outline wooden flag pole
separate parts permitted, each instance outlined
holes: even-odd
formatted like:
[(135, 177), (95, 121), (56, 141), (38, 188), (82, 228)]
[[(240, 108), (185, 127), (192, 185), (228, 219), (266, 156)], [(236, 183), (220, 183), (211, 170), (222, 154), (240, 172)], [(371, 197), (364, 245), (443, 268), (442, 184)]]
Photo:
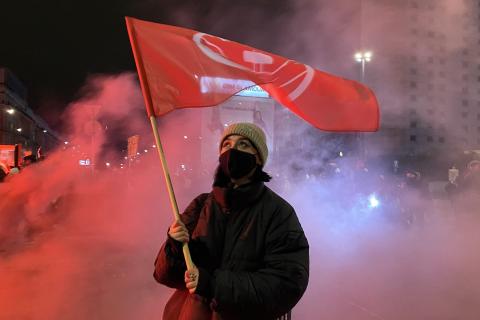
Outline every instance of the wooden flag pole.
[[(136, 65), (143, 95), (147, 111), (151, 124), (157, 148), (163, 171), (173, 213), (176, 221), (180, 221), (180, 216), (167, 164), (166, 159), (161, 142), (156, 119), (149, 87), (148, 80), (146, 76), (142, 59), (140, 55), (135, 37), (135, 31), (130, 18), (125, 16), (127, 29)], [(187, 243), (183, 243), (183, 252), (186, 265), (188, 270), (194, 269), (194, 266), (189, 249), (189, 248)]]
[[(173, 188), (167, 164), (166, 159), (160, 138), (158, 130), (157, 121), (155, 116), (150, 116), (150, 120), (155, 139), (156, 144), (159, 157), (161, 162), (165, 180), (173, 213), (176, 221), (181, 221), (176, 199)], [(185, 260), (188, 270), (194, 269), (194, 266), (189, 249), (188, 243), (183, 243), (182, 247)]]

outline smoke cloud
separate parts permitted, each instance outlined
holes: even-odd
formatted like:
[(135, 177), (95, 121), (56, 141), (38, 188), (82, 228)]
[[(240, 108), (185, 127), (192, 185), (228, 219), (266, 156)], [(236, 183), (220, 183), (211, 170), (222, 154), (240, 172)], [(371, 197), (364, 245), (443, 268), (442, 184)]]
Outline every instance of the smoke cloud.
[[(62, 118), (68, 144), (49, 155), (46, 160), (29, 166), (0, 186), (0, 319), (158, 319), (172, 290), (155, 283), (152, 276), (154, 259), (172, 220), (170, 205), (140, 92), (133, 74), (91, 77), (81, 92), (82, 98), (70, 105)], [(337, 156), (345, 138), (316, 132), (292, 115), (284, 136), (305, 138), (300, 142), (292, 138), (280, 143), (281, 153), (273, 154), (267, 169), (275, 177), (269, 185), (294, 206), (307, 235), (311, 248), (311, 277), (307, 292), (293, 311), (293, 319), (477, 319), (480, 312), (478, 301), (480, 290), (478, 217), (475, 210), (479, 203), (476, 197), (467, 193), (455, 198), (433, 196), (430, 189), (422, 193), (399, 185), (403, 182), (389, 175), (391, 162), (380, 161), (375, 168), (370, 167), (352, 184), (358, 162), (346, 152), (344, 157)], [(273, 23), (277, 28), (241, 35), (251, 39), (248, 44), (264, 41), (262, 48), (283, 54), (327, 71), (355, 79), (359, 71), (351, 56), (359, 44), (355, 9), (345, 1), (332, 4), (301, 1), (294, 6), (282, 5), (285, 12), (292, 9), (295, 14), (287, 19), (281, 13)], [(196, 170), (181, 171), (186, 160), (200, 159), (191, 127), (198, 122), (199, 110), (181, 110), (168, 115), (159, 122), (162, 137), (180, 209), (184, 208), (197, 193), (209, 191), (216, 155)], [(382, 115), (388, 118), (406, 112), (395, 102), (399, 97), (395, 69), (387, 61), (380, 59), (376, 61), (383, 70), (382, 85), (378, 84), (379, 75), (368, 75), (382, 97)], [(206, 26), (227, 33), (238, 20), (228, 18), (238, 16), (227, 10), (223, 20), (212, 26), (208, 19), (194, 18), (193, 7), (173, 15), (190, 26), (214, 33), (198, 26)], [(375, 22), (376, 37), (387, 37), (379, 31), (389, 25), (388, 12), (399, 8), (377, 2), (369, 2), (377, 18)], [(126, 138), (140, 134), (139, 158), (129, 165), (126, 156)], [(260, 9), (246, 18), (259, 26), (264, 16)], [(464, 8), (445, 1), (452, 16), (463, 13)], [(224, 7), (211, 7), (205, 16), (212, 18)], [(406, 210), (400, 211), (392, 199), (399, 195)], [(88, 158), (95, 164), (95, 169), (78, 164)], [(283, 38), (267, 39), (276, 30), (282, 30)], [(371, 194), (376, 194), (379, 204), (373, 205)], [(389, 49), (396, 50), (401, 47), (396, 43)]]

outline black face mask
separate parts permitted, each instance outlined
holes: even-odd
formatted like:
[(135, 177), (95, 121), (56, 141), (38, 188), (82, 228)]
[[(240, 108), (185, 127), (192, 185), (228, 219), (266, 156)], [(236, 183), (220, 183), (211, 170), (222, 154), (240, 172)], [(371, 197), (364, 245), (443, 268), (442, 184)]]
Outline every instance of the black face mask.
[(224, 174), (231, 178), (236, 179), (242, 178), (252, 171), (256, 166), (256, 159), (255, 155), (235, 149), (229, 149), (220, 155), (219, 160), (221, 168)]

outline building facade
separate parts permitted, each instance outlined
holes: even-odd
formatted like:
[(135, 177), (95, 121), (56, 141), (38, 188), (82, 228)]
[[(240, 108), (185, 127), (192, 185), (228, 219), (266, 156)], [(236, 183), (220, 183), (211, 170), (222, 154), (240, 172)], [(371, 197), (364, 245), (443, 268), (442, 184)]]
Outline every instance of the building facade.
[(382, 140), (391, 146), (379, 147), (379, 153), (391, 149), (402, 155), (425, 157), (465, 150), (480, 149), (480, 1), (476, 0), (416, 0), (402, 1), (362, 0), (363, 4), (360, 18), (362, 37), (361, 47), (372, 50), (374, 54), (372, 62), (367, 65), (366, 83), (376, 91), (383, 111), (382, 128), (379, 135), (368, 135), (373, 146)]
[(27, 103), (27, 90), (18, 78), (7, 68), (0, 68), (0, 144), (12, 145), (21, 144), (23, 149), (28, 152), (36, 153), (40, 147), (43, 152), (47, 152), (55, 148), (61, 142), (58, 134), (52, 130), (44, 120), (34, 113)]

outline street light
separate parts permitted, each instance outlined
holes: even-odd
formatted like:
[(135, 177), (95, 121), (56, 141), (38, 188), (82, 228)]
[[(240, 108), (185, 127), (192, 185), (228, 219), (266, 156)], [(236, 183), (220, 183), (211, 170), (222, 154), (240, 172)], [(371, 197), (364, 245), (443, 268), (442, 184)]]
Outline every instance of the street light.
[[(366, 63), (371, 61), (373, 55), (371, 51), (360, 51), (356, 53), (355, 53), (354, 57), (357, 62), (361, 63), (361, 82), (364, 83), (365, 81), (365, 67)], [(357, 138), (361, 146), (362, 158), (366, 158), (366, 150), (365, 135), (361, 135), (357, 132)]]
[(11, 115), (13, 115), (15, 112), (16, 111), (12, 108), (10, 108), (5, 111)]
[(364, 82), (365, 78), (365, 66), (366, 62), (370, 62), (372, 58), (373, 55), (372, 52), (368, 51), (362, 52), (364, 51), (360, 51), (355, 54), (355, 60), (360, 63), (361, 63), (361, 81)]

